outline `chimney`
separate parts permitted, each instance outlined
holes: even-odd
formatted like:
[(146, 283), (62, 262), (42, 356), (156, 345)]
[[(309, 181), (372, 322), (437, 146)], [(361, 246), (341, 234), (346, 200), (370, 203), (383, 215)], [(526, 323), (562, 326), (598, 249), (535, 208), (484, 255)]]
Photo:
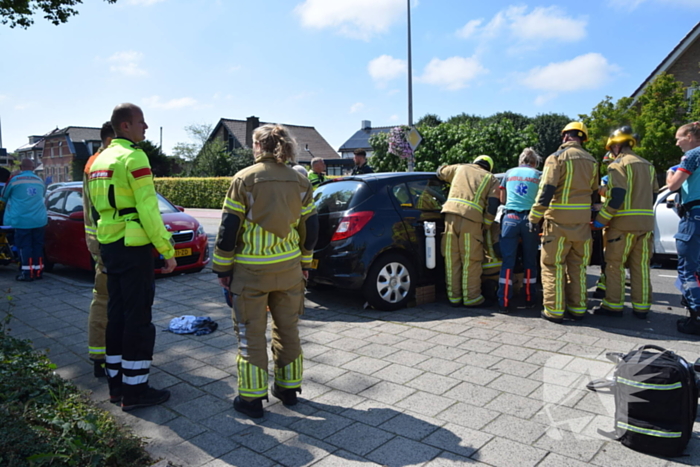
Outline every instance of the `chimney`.
[(252, 134), (255, 129), (260, 126), (260, 122), (258, 117), (252, 116), (247, 118), (246, 123), (245, 143), (246, 147), (251, 148), (253, 147), (253, 141)]
[(362, 120), (361, 123), (361, 130), (370, 130), (371, 128), (371, 121), (367, 120)]

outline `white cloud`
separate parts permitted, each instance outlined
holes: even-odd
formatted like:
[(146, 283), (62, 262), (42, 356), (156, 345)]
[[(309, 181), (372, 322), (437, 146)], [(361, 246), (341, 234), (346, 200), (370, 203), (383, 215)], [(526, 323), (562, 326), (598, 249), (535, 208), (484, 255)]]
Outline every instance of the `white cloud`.
[(159, 96), (156, 95), (151, 97), (143, 99), (144, 104), (148, 107), (156, 109), (165, 110), (172, 110), (195, 106), (197, 104), (197, 100), (187, 97), (173, 99), (163, 102)]
[(399, 77), (407, 73), (407, 62), (404, 60), (394, 58), (388, 55), (383, 55), (370, 61), (368, 65), (368, 72), (378, 86), (383, 87), (390, 81)]
[(537, 43), (552, 40), (567, 42), (573, 42), (583, 39), (586, 35), (587, 19), (570, 17), (560, 8), (556, 6), (546, 7), (538, 7), (527, 13), (527, 6), (511, 6), (495, 14), (494, 18), (482, 27), (483, 19), (471, 20), (456, 32), (458, 37), (466, 38), (477, 37), (483, 40), (489, 40), (497, 37), (506, 31), (510, 32), (511, 38), (521, 42)]
[(406, 15), (406, 2), (402, 0), (306, 0), (295, 7), (295, 13), (300, 16), (301, 22), (304, 27), (319, 29), (334, 29), (339, 33), (350, 38), (368, 40), (373, 36), (384, 33), (397, 21), (402, 20)]
[(350, 108), (350, 113), (356, 113), (364, 109), (365, 108), (365, 104), (364, 104), (360, 102), (353, 104)]
[(135, 51), (126, 51), (122, 52), (118, 52), (109, 57), (107, 61), (111, 63), (110, 67), (110, 71), (128, 76), (145, 76), (148, 74), (144, 69), (140, 68), (139, 62), (143, 59), (143, 54)]
[(608, 63), (607, 59), (598, 53), (589, 53), (575, 58), (571, 60), (557, 63), (551, 63), (543, 67), (537, 67), (530, 70), (522, 81), (528, 88), (552, 92), (568, 92), (598, 88), (610, 80), (620, 69), (615, 65)]
[(457, 90), (465, 87), (474, 79), (478, 76), (489, 72), (479, 62), (476, 58), (470, 57), (456, 57), (458, 56), (441, 60), (437, 58), (432, 59), (425, 68), (422, 76), (417, 79), (418, 81), (443, 87), (449, 90)]

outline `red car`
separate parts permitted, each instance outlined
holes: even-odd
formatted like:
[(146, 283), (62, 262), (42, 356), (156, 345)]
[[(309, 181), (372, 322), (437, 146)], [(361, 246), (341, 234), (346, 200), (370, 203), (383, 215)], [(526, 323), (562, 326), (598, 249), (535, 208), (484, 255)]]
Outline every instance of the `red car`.
[[(45, 247), (44, 258), (46, 271), (50, 271), (54, 264), (61, 264), (91, 271), (94, 270), (94, 264), (86, 244), (84, 229), (82, 182), (72, 182), (60, 187), (46, 195), (48, 222), (45, 232)], [(193, 273), (201, 271), (210, 261), (207, 235), (198, 220), (183, 212), (185, 208), (177, 207), (158, 194), (158, 201), (161, 214), (167, 230), (172, 233), (172, 237), (175, 243), (175, 256), (177, 264), (174, 273)], [(164, 262), (157, 251), (153, 249), (155, 260), (155, 271), (157, 275)]]

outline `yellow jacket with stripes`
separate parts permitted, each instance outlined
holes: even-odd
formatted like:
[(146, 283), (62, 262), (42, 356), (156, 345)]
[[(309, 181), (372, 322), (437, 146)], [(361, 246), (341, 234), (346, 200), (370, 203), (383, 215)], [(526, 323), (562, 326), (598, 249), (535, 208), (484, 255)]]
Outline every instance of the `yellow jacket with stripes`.
[(123, 239), (126, 246), (140, 246), (152, 244), (165, 259), (174, 257), (174, 248), (171, 242), (171, 234), (166, 230), (161, 216), (148, 158), (142, 150), (136, 148), (131, 141), (121, 138), (115, 138), (110, 145), (94, 161), (89, 171), (89, 197), (99, 216), (97, 223), (97, 237), (100, 244), (107, 244)]
[(86, 238), (86, 243), (89, 251), (93, 256), (100, 255), (99, 247), (99, 243), (97, 239), (97, 222), (93, 219), (92, 206), (89, 195), (89, 172), (91, 167), (101, 150), (100, 150), (89, 158), (85, 166), (83, 177), (83, 201), (84, 227)]
[(598, 190), (598, 165), (595, 159), (576, 142), (571, 141), (561, 145), (558, 151), (551, 155), (546, 159), (535, 204), (531, 209), (528, 219), (535, 224), (543, 218), (565, 225), (578, 224), (589, 224), (591, 219), (592, 194)]
[[(213, 271), (220, 275), (231, 272), (235, 263), (250, 265), (264, 265), (280, 263), (292, 260), (301, 261), (302, 267), (309, 267), (314, 251), (305, 249), (306, 232), (305, 228), (307, 219), (316, 213), (311, 182), (292, 168), (277, 162), (273, 154), (265, 153), (258, 157), (255, 164), (240, 171), (234, 176), (224, 202), (222, 220), (228, 215), (234, 215), (239, 219), (235, 224), (238, 232), (230, 232), (231, 226), (223, 221), (217, 237), (213, 260)], [(233, 245), (233, 250), (227, 249), (227, 245)], [(234, 243), (226, 239), (235, 238)]]
[[(625, 147), (612, 163), (608, 164), (608, 189), (605, 204), (595, 219), (602, 224), (623, 231), (654, 231), (654, 214), (653, 207), (655, 196), (659, 192), (659, 187), (654, 166), (650, 162), (634, 153), (630, 148)], [(624, 190), (624, 199), (618, 207), (613, 201), (616, 189)]]
[(493, 198), (496, 208), (498, 204), (499, 194), (499, 184), (496, 178), (490, 172), (475, 164), (456, 164), (440, 167), (437, 172), (438, 178), (451, 184), (448, 199), (443, 205), (442, 213), (449, 213), (458, 215), (474, 222), (492, 225), (496, 212), (488, 212), (489, 198)]

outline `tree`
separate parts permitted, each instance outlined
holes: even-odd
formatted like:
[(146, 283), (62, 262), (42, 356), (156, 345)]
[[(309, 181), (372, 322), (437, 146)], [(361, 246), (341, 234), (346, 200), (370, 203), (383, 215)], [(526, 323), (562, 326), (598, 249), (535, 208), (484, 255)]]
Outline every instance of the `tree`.
[(420, 127), (422, 126), (435, 127), (439, 125), (444, 122), (435, 114), (426, 114), (417, 121), (415, 126)]
[(700, 89), (697, 82), (693, 81), (690, 88), (694, 90), (691, 96), (688, 118), (688, 122), (700, 121)]
[(479, 116), (474, 115), (470, 115), (465, 113), (460, 114), (449, 118), (446, 123), (453, 124), (472, 124), (481, 122), (484, 118)]
[(544, 158), (557, 151), (562, 142), (561, 130), (573, 119), (563, 114), (549, 113), (551, 114), (540, 114), (531, 120), (537, 135), (537, 142), (534, 147), (537, 152)]
[(612, 97), (606, 96), (604, 100), (597, 104), (591, 112), (590, 116), (585, 114), (579, 116), (580, 120), (588, 127), (588, 141), (585, 145), (587, 150), (595, 157), (601, 161), (606, 152), (605, 146), (608, 138), (614, 130), (626, 125), (630, 125), (637, 133), (640, 129), (636, 125), (638, 113), (637, 107), (631, 106), (632, 99), (626, 97), (620, 99), (613, 105)]
[[(26, 29), (34, 23), (33, 15), (38, 12), (44, 12), (44, 18), (55, 25), (59, 25), (67, 22), (70, 17), (78, 14), (78, 11), (72, 7), (83, 2), (80, 0), (0, 0), (0, 23), (4, 25), (8, 23), (11, 29), (17, 26)], [(111, 4), (116, 3), (117, 0), (104, 0)]]
[(160, 146), (148, 140), (138, 142), (136, 146), (145, 152), (148, 158), (152, 173), (154, 177), (167, 177), (173, 175), (173, 164), (174, 160), (163, 153)]

